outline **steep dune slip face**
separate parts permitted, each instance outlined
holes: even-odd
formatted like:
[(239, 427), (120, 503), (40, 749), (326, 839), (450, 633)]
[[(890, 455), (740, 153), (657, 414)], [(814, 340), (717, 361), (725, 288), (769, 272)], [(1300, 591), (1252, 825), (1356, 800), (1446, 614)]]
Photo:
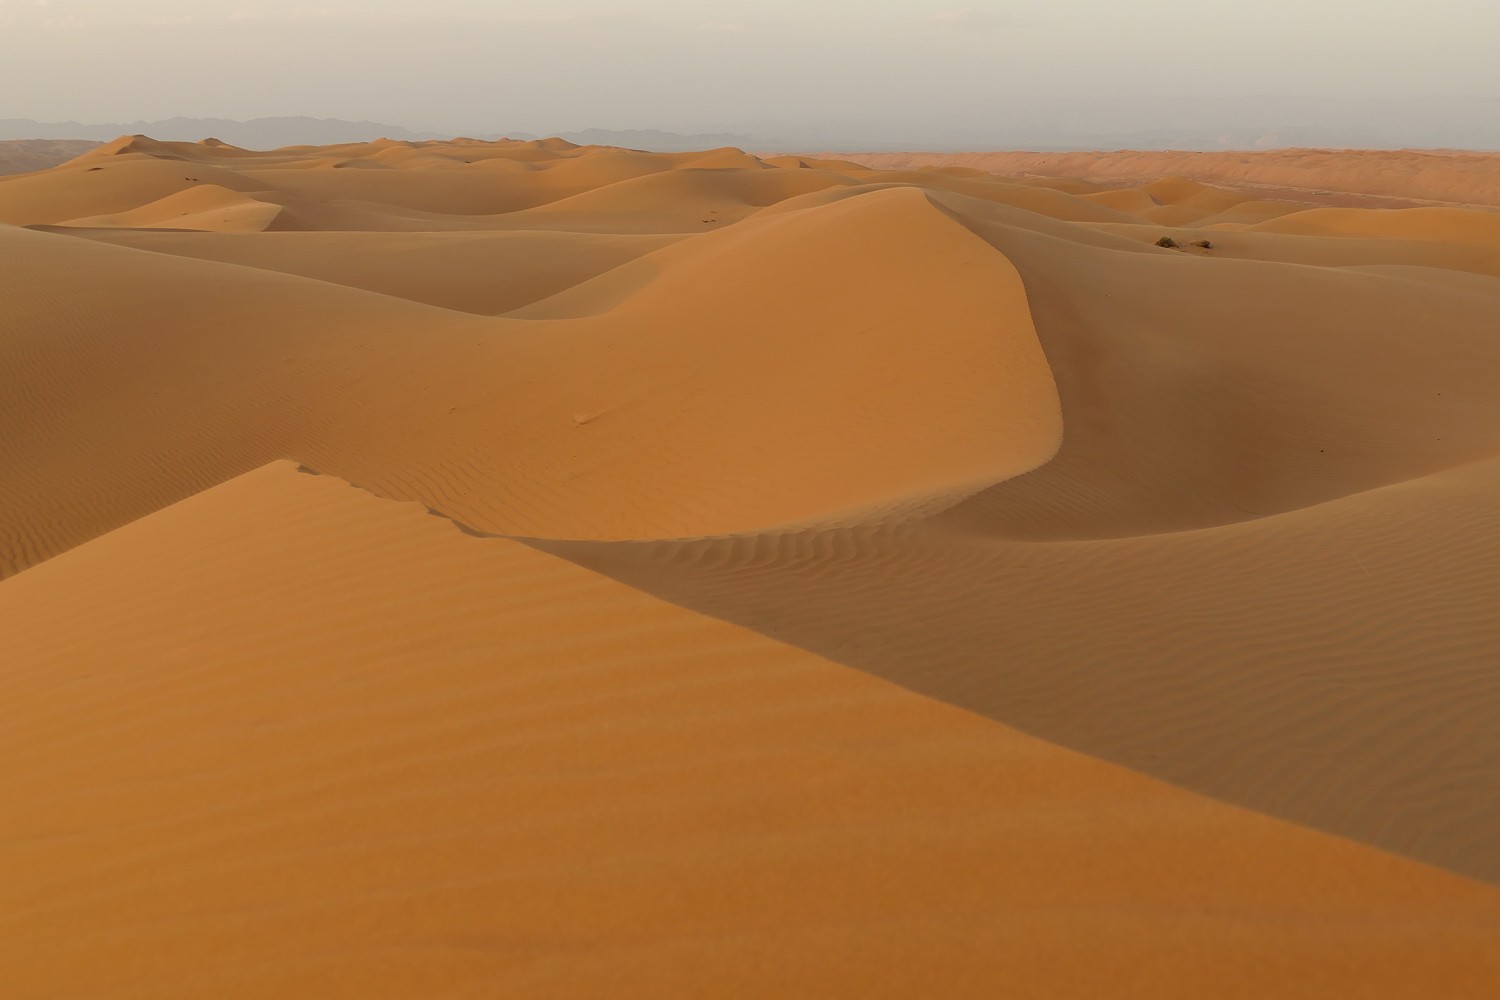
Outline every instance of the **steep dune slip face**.
[(1458, 207), (1328, 208), (1160, 173), (1124, 187), (1079, 177), (999, 177), (976, 168), (706, 152), (666, 154), (546, 142), (377, 143), (262, 151), (124, 137), (50, 170), (0, 179), (0, 675), (0, 987), (4, 997), (620, 997), (1480, 998), (1500, 982), (1500, 575), (1500, 238), (1493, 213)]

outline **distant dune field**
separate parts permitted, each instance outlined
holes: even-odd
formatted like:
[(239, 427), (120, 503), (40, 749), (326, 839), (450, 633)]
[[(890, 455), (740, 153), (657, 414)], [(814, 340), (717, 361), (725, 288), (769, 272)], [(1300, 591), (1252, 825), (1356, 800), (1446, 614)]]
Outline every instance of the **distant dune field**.
[(127, 135), (53, 167), (0, 179), (0, 871), (0, 997), (28, 998), (1031, 998), (1474, 1000), (1500, 981), (1500, 336), (1500, 223), (1487, 158), (1374, 153), (1182, 154), (993, 154), (973, 162), (751, 155), (732, 148), (670, 154), (545, 141), (387, 142), (260, 151)]
[(89, 140), (67, 140), (30, 139), (0, 141), (0, 176), (32, 172), (54, 167), (103, 144)]
[(1291, 148), (1269, 150), (1210, 152), (1150, 151), (1075, 152), (871, 153), (828, 154), (878, 168), (965, 167), (1007, 176), (1082, 179), (1115, 187), (1135, 185), (1173, 175), (1249, 193), (1327, 206), (1389, 208), (1444, 206), (1500, 208), (1500, 153), (1481, 153), (1458, 150), (1340, 150)]

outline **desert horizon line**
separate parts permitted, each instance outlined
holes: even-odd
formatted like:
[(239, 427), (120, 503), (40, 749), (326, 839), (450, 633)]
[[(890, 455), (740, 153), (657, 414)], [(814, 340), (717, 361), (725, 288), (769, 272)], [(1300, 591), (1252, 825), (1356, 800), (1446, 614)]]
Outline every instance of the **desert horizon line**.
[(365, 118), (319, 117), (305, 114), (241, 118), (186, 116), (109, 121), (47, 121), (22, 117), (0, 118), (0, 139), (89, 139), (106, 142), (122, 134), (145, 134), (167, 141), (193, 141), (210, 135), (247, 148), (363, 142), (384, 138), (408, 141), (444, 141), (458, 137), (485, 139), (556, 136), (585, 144), (627, 144), (626, 137), (654, 141), (664, 153), (727, 145), (750, 149), (839, 149), (864, 152), (1077, 151), (1134, 149), (1207, 151), (1291, 148), (1500, 150), (1500, 98), (1452, 97), (1385, 99), (1333, 99), (1306, 97), (1245, 97), (1151, 102), (1133, 99), (1036, 102), (969, 116), (961, 126), (953, 123), (955, 111), (893, 114), (886, 120), (773, 120), (602, 125), (568, 128), (552, 122), (543, 127), (517, 113), (508, 127), (473, 122), (417, 123)]

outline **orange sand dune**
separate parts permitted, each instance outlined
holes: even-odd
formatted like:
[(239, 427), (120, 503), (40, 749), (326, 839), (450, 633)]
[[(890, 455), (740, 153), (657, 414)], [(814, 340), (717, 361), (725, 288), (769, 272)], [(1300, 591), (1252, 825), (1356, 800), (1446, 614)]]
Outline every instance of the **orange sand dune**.
[(1179, 171), (1004, 178), (967, 163), (879, 170), (854, 158), (756, 157), (732, 148), (671, 155), (543, 142), (376, 143), (263, 151), (126, 136), (52, 169), (0, 179), (0, 616), (6, 639), (0, 993), (8, 997), (873, 996), (1476, 998), (1500, 980), (1500, 712), (1496, 492), (1500, 487), (1500, 230), (1475, 197), (1415, 208), (1315, 207), (1289, 184), (1311, 163), (1358, 198), (1412, 198), (1413, 187), (1364, 192), (1378, 158), (1321, 154), (1224, 187)]

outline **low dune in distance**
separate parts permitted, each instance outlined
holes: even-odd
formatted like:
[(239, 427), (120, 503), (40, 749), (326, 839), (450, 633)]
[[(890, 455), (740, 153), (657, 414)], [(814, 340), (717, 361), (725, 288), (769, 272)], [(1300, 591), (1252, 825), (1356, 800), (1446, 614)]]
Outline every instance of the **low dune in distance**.
[[(1500, 520), (1500, 218), (1473, 197), (1414, 198), (1420, 178), (1346, 196), (1423, 201), (1410, 209), (1308, 202), (1296, 168), (1210, 185), (1177, 168), (1139, 176), (949, 165), (706, 151), (668, 154), (545, 141), (386, 142), (262, 151), (126, 136), (52, 168), (0, 178), (0, 680), (0, 996), (22, 998), (622, 997), (1481, 998), (1500, 980)], [(1363, 154), (1322, 154), (1324, 188), (1375, 172)]]

